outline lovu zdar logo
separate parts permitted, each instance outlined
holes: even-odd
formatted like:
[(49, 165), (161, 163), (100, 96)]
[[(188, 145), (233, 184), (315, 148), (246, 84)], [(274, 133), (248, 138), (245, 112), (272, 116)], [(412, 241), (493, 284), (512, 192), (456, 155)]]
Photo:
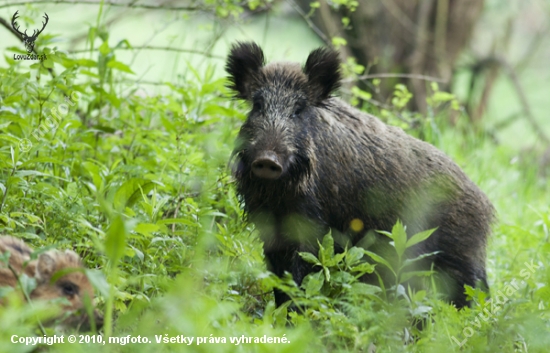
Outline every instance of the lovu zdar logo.
[(19, 31), (20, 26), (17, 22), (18, 16), (18, 10), (17, 12), (13, 15), (11, 23), (14, 31), (18, 33), (23, 41), (28, 54), (27, 57), (22, 56), (14, 57), (15, 59), (32, 60), (44, 60), (40, 57), (43, 55), (31, 55), (34, 49), (34, 45), (37, 38), (42, 32), (45, 28), (48, 22), (49, 18), (45, 12), (43, 17), (45, 20), (45, 22), (42, 22), (42, 28), (38, 30), (37, 29), (33, 30), (33, 34), (28, 36), (26, 28), (24, 32)]

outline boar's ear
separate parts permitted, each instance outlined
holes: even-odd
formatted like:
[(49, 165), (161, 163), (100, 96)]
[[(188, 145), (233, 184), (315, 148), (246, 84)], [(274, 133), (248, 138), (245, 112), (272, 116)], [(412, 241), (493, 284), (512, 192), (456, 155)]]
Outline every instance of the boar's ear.
[(341, 75), (340, 74), (340, 63), (338, 51), (326, 48), (318, 48), (310, 53), (307, 60), (304, 68), (304, 72), (308, 77), (308, 84), (310, 93), (317, 102), (319, 102), (327, 98), (335, 90), (340, 86)]
[(225, 69), (229, 75), (229, 83), (228, 88), (234, 91), (237, 98), (246, 99), (251, 99), (251, 85), (253, 82), (258, 71), (264, 66), (265, 62), (263, 51), (258, 45), (252, 42), (238, 42), (232, 46), (227, 60)]

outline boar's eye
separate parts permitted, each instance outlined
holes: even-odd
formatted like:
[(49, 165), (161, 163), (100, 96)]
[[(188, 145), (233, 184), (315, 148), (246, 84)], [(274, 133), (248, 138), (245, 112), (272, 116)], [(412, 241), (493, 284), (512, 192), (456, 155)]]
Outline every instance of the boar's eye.
[(295, 118), (299, 116), (303, 111), (305, 107), (306, 106), (302, 104), (298, 104), (294, 109), (294, 111), (292, 115), (292, 118)]
[(78, 286), (71, 282), (63, 282), (58, 285), (60, 286), (62, 290), (64, 295), (69, 296), (73, 296), (78, 294)]

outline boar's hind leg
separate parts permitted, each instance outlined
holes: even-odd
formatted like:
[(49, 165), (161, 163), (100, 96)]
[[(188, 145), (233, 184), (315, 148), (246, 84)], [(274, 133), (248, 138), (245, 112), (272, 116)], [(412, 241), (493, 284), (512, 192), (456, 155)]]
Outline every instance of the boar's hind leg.
[(484, 266), (477, 266), (465, 260), (440, 256), (435, 260), (435, 266), (438, 274), (439, 290), (443, 292), (454, 305), (459, 309), (470, 305), (470, 302), (467, 300), (464, 286), (478, 287), (489, 294), (489, 287), (487, 281), (486, 274)]

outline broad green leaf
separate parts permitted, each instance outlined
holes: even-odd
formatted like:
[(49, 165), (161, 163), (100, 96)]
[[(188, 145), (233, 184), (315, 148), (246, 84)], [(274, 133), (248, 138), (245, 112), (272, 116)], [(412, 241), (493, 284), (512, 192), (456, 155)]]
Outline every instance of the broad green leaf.
[(109, 61), (107, 65), (108, 67), (121, 71), (133, 74), (135, 73), (126, 65), (120, 62), (116, 61)]
[(350, 292), (355, 294), (366, 295), (376, 295), (376, 294), (381, 292), (382, 290), (380, 287), (360, 282), (356, 282), (351, 285), (351, 287)]
[(406, 243), (406, 248), (408, 248), (427, 239), (437, 228), (432, 228), (434, 229), (427, 230), (416, 234), (411, 237)]
[(363, 257), (364, 255), (363, 249), (358, 248), (356, 247), (352, 247), (352, 248), (348, 250), (345, 256), (345, 261), (347, 266), (352, 266), (359, 262)]
[(104, 41), (99, 48), (100, 53), (104, 56), (105, 56), (112, 50), (109, 47), (108, 42), (109, 41)]
[(115, 194), (114, 199), (114, 204), (115, 208), (120, 210), (125, 207), (130, 207), (138, 200), (143, 196), (141, 195), (146, 195), (156, 185), (152, 180), (134, 178), (126, 181), (119, 188)]
[(157, 224), (145, 223), (138, 223), (134, 230), (137, 232), (146, 236), (152, 236), (151, 232), (157, 232), (160, 228), (161, 227)]
[(103, 186), (103, 178), (102, 173), (103, 175), (101, 168), (97, 164), (90, 161), (87, 161), (82, 163), (82, 165), (85, 169), (91, 176), (96, 190), (101, 190)]
[(54, 67), (54, 61), (49, 58), (43, 61), (44, 68), (45, 67), (51, 69)]
[(302, 286), (305, 290), (306, 292), (306, 296), (310, 297), (319, 293), (324, 283), (324, 277), (322, 271), (320, 271), (315, 273), (307, 275), (304, 279)]
[(21, 285), (23, 291), (28, 295), (36, 288), (37, 284), (36, 280), (34, 277), (30, 277), (26, 274), (24, 273), (19, 276), (19, 281)]
[(321, 262), (312, 254), (308, 252), (299, 252), (299, 254), (302, 258), (305, 261), (316, 265), (321, 266)]
[(79, 59), (75, 60), (76, 64), (83, 67), (95, 67), (97, 66), (97, 62), (93, 60), (87, 59), (81, 58), (83, 59)]
[(375, 268), (376, 265), (365, 262), (351, 268), (352, 273), (353, 272), (356, 272), (360, 274), (370, 273), (374, 272)]
[(323, 237), (322, 244), (320, 244), (319, 255), (319, 259), (323, 265), (329, 266), (328, 261), (333, 257), (334, 253), (334, 242), (330, 232)]
[(10, 217), (15, 218), (20, 217), (24, 217), (28, 219), (30, 223), (37, 223), (41, 222), (41, 218), (32, 214), (27, 213), (23, 212), (11, 212), (10, 215)]
[(372, 258), (375, 262), (379, 263), (385, 266), (392, 271), (395, 276), (396, 274), (396, 273), (392, 266), (391, 267), (390, 263), (380, 256), (372, 252), (367, 250), (363, 250), (365, 254)]
[(398, 220), (392, 229), (392, 233), (393, 243), (395, 247), (397, 253), (400, 258), (404, 253), (406, 249), (407, 236), (405, 228), (400, 220)]
[(127, 231), (125, 223), (121, 215), (117, 215), (111, 222), (106, 234), (105, 239), (105, 251), (107, 256), (110, 261), (110, 267), (113, 268), (118, 264), (118, 262), (125, 252), (126, 244)]

